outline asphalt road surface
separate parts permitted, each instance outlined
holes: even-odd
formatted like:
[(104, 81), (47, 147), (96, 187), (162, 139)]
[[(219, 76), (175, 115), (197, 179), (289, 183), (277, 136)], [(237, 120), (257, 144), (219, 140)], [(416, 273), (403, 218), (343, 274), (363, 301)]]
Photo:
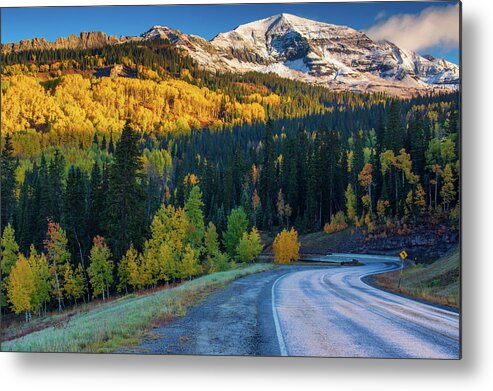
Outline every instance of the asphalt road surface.
[(361, 280), (366, 276), (400, 268), (399, 262), (376, 256), (366, 256), (359, 259), (365, 266), (288, 266), (271, 271), (248, 276), (235, 281), (227, 287), (211, 295), (203, 302), (195, 306), (183, 317), (167, 325), (154, 329), (137, 348), (124, 351), (129, 353), (293, 356), (407, 358), (457, 359), (460, 355), (459, 330), (459, 313), (433, 306), (386, 292), (368, 285)]

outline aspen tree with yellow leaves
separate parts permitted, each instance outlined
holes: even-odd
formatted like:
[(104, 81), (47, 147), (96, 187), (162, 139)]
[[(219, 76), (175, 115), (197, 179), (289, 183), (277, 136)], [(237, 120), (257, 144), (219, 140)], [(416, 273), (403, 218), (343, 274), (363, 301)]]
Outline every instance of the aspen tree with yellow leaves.
[(372, 190), (373, 178), (372, 174), (373, 168), (372, 164), (366, 163), (361, 172), (357, 175), (360, 182), (360, 185), (366, 189), (366, 195), (362, 197), (363, 204), (368, 207), (370, 217), (373, 213)]
[(26, 258), (21, 254), (19, 254), (17, 261), (11, 271), (7, 284), (7, 297), (13, 311), (17, 314), (24, 312), (25, 314), (25, 321), (28, 322), (31, 318), (31, 313), (34, 308), (32, 299), (35, 291), (34, 275), (30, 266)]
[(125, 291), (125, 293), (128, 293), (128, 287), (131, 286), (135, 289), (136, 287), (140, 285), (139, 272), (138, 270), (139, 266), (139, 255), (137, 251), (132, 244), (127, 251), (125, 255), (118, 264), (118, 281), (117, 290), (120, 292)]
[(273, 247), (275, 262), (281, 264), (287, 264), (299, 260), (299, 256), (300, 244), (298, 240), (298, 233), (293, 227), (288, 231), (284, 228), (276, 237), (273, 244)]
[(109, 292), (111, 284), (113, 283), (113, 272), (114, 264), (111, 257), (110, 249), (105, 242), (103, 237), (99, 236), (96, 236), (93, 241), (93, 246), (91, 250), (89, 258), (91, 263), (87, 270), (93, 292), (93, 297), (101, 296), (103, 300), (108, 299), (110, 294)]
[(37, 311), (39, 316), (43, 310), (46, 315), (47, 309), (46, 311), (47, 304), (50, 300), (53, 285), (52, 280), (52, 275), (50, 272), (49, 265), (44, 253), (38, 254), (33, 246), (31, 246), (30, 253), (28, 260), (28, 264), (31, 269), (33, 276), (34, 291), (31, 300), (33, 311)]
[(247, 263), (255, 261), (258, 256), (262, 250), (263, 247), (261, 241), (260, 235), (257, 229), (255, 227), (248, 233), (244, 232), (242, 237), (239, 242), (236, 250), (238, 261)]
[(54, 277), (53, 280), (54, 288), (52, 293), (57, 300), (59, 313), (63, 308), (63, 275), (66, 264), (70, 262), (71, 257), (67, 247), (67, 238), (64, 230), (61, 228), (59, 224), (50, 220), (48, 223), (47, 237), (44, 241), (44, 245), (46, 250), (47, 258), (50, 264), (50, 270)]
[(191, 245), (187, 244), (184, 251), (183, 256), (181, 260), (179, 270), (180, 268), (180, 278), (187, 278), (190, 280), (195, 276), (202, 272), (202, 268), (199, 262), (198, 255), (199, 255), (197, 250), (193, 249)]

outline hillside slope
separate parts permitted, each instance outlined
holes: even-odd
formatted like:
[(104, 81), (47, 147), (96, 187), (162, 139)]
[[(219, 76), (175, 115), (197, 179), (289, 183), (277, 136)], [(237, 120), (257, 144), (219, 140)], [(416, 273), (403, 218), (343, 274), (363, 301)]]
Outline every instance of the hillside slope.
[(393, 272), (375, 276), (372, 280), (375, 284), (385, 289), (401, 293), (436, 303), (455, 307), (459, 307), (460, 301), (460, 251), (457, 245), (438, 260), (427, 266), (417, 266), (404, 270), (400, 280), (400, 272)]

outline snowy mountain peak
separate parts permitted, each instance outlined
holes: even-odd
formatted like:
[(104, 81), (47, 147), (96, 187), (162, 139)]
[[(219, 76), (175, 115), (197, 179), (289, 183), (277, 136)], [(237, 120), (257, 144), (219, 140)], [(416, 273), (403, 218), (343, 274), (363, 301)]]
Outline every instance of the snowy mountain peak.
[(373, 41), (364, 33), (351, 28), (312, 20), (287, 13), (283, 13), (241, 25), (231, 31), (220, 33), (209, 41), (198, 36), (186, 34), (162, 25), (155, 25), (138, 37), (107, 37), (101, 33), (82, 33), (80, 37), (73, 36), (50, 43), (42, 39), (28, 40), (13, 44), (2, 44), (2, 53), (35, 49), (84, 48), (100, 47), (104, 45), (159, 38), (168, 40), (177, 47), (185, 50), (203, 68), (213, 71), (242, 73), (252, 71), (264, 73), (274, 73), (284, 77), (325, 86), (335, 90), (376, 91), (397, 95), (409, 95), (437, 89), (456, 89), (459, 84), (459, 68), (456, 64), (401, 48), (389, 41)]
[(231, 31), (219, 34), (210, 41), (215, 53), (218, 57), (213, 61), (215, 69), (221, 66), (229, 71), (238, 72), (254, 71), (276, 73), (281, 76), (328, 86), (335, 89), (344, 89), (368, 91), (382, 91), (400, 95), (403, 90), (415, 92), (437, 88), (457, 88), (459, 77), (458, 66), (444, 60), (421, 56), (411, 51), (400, 48), (388, 41), (378, 42), (373, 41), (364, 33), (345, 26), (340, 26), (316, 21), (285, 13), (241, 25)]

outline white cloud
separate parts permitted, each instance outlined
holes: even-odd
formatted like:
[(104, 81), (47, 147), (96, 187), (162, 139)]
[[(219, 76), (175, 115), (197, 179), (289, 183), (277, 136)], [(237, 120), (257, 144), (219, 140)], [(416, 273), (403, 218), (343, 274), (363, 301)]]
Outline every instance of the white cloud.
[(375, 18), (375, 20), (378, 20), (376, 21), (383, 19), (386, 15), (387, 14), (385, 10), (381, 10), (383, 11), (379, 11)]
[(416, 51), (438, 46), (449, 49), (458, 47), (459, 43), (459, 5), (451, 5), (446, 7), (427, 7), (418, 14), (402, 14), (393, 16), (386, 20), (377, 23), (368, 29), (366, 32), (370, 37), (376, 40), (388, 40), (403, 48)]

